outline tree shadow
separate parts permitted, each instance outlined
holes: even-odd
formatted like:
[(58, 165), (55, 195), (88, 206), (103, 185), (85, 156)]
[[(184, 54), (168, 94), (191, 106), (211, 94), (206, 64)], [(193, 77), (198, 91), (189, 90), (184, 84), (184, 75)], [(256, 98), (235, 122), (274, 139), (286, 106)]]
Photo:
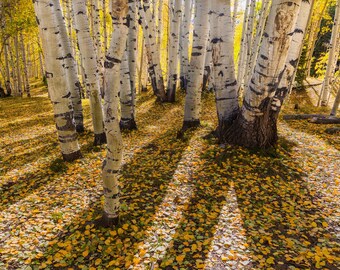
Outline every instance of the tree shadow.
[[(336, 234), (326, 221), (333, 211), (323, 206), (321, 195), (307, 180), (308, 176), (301, 169), (299, 164), (290, 157), (290, 150), (295, 144), (281, 138), (279, 147), (267, 151), (253, 151), (233, 146), (228, 146), (222, 151), (217, 147), (213, 148), (202, 155), (201, 169), (195, 172), (193, 179), (195, 190), (188, 207), (183, 216), (167, 253), (158, 263), (159, 269), (195, 269), (199, 268), (214, 269), (292, 269), (296, 267), (300, 269), (315, 269), (319, 268), (338, 269), (338, 265), (335, 259), (339, 246), (336, 242)], [(242, 264), (242, 254), (238, 256), (237, 251), (231, 258), (224, 254), (216, 254), (212, 247), (214, 235), (219, 227), (229, 224), (219, 224), (219, 220), (221, 211), (228, 201), (226, 197), (228, 187), (232, 187), (236, 195), (238, 208), (241, 216), (240, 222), (245, 231), (248, 260), (247, 265)], [(204, 265), (209, 253), (213, 253), (221, 268), (211, 267)], [(223, 235), (232, 242), (234, 235)], [(226, 260), (221, 260), (221, 255), (227, 256)], [(180, 261), (176, 261), (178, 257), (183, 256)], [(199, 251), (196, 246), (202, 247)], [(227, 264), (232, 260), (232, 264)]]
[[(43, 256), (33, 262), (33, 265), (44, 265), (52, 260), (51, 269), (63, 269), (71, 265), (95, 265), (95, 261), (100, 259), (102, 265), (108, 266), (112, 260), (119, 269), (127, 269), (125, 265), (130, 262), (139, 244), (145, 238), (145, 232), (152, 224), (157, 207), (162, 201), (167, 192), (167, 186), (171, 182), (183, 152), (188, 145), (188, 141), (177, 140), (175, 135), (176, 131), (168, 127), (163, 133), (133, 154), (131, 160), (123, 166), (120, 179), (122, 194), (121, 203), (120, 224), (115, 228), (99, 228), (94, 226), (93, 220), (101, 216), (102, 208), (101, 194), (89, 203), (89, 208), (79, 214), (79, 218), (74, 219), (70, 225), (65, 229), (65, 233), (62, 233), (49, 244)], [(61, 247), (65, 244), (72, 244), (72, 255), (68, 256)], [(73, 241), (76, 237), (78, 241)]]

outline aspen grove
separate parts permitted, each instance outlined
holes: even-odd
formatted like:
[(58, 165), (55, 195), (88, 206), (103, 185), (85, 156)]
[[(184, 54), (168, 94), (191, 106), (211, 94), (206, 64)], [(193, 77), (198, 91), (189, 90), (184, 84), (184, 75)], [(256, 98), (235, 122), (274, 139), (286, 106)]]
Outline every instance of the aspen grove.
[[(3, 133), (16, 131), (19, 135), (4, 141), (0, 162), (5, 165), (0, 174), (12, 179), (0, 184), (4, 200), (17, 203), (21, 196), (35, 187), (48, 187), (50, 176), (44, 177), (25, 191), (16, 193), (21, 187), (11, 189), (23, 176), (14, 177), (16, 160), (8, 161), (18, 147), (23, 136), (27, 142), (44, 141), (51, 134), (56, 137), (51, 151), (47, 142), (23, 153), (42, 152), (32, 163), (23, 163), (18, 170), (36, 166), (53, 155), (53, 160), (43, 164), (62, 177), (72, 166), (72, 176), (79, 180), (84, 172), (88, 182), (98, 179), (100, 188), (85, 185), (94, 193), (84, 196), (82, 211), (99, 203), (100, 212), (83, 222), (84, 229), (80, 234), (87, 239), (98, 227), (98, 250), (81, 246), (80, 255), (67, 257), (66, 252), (73, 253), (69, 244), (60, 244), (66, 253), (41, 261), (46, 254), (12, 264), (15, 260), (0, 252), (0, 269), (14, 269), (25, 264), (43, 269), (64, 269), (68, 266), (84, 269), (289, 269), (340, 269), (332, 244), (337, 241), (329, 236), (337, 229), (331, 211), (321, 215), (313, 200), (336, 197), (334, 185), (338, 187), (338, 140), (340, 120), (337, 116), (340, 100), (340, 0), (75, 0), (0, 0), (0, 111)], [(219, 230), (218, 225), (233, 222), (223, 211), (238, 214), (238, 204), (243, 207), (238, 227), (248, 228), (248, 241), (242, 250), (255, 243), (272, 246), (272, 236), (276, 252), (255, 250), (250, 258), (235, 255), (231, 241), (219, 245), (217, 238), (228, 233)], [(285, 235), (259, 227), (248, 216), (262, 206), (258, 217), (274, 216), (289, 208), (282, 216), (288, 216), (299, 207), (314, 208), (301, 210), (310, 224), (296, 234), (296, 219), (285, 226), (280, 218), (272, 220), (271, 226)], [(312, 164), (323, 177), (310, 173), (315, 184), (317, 179), (330, 192), (322, 198), (309, 190), (306, 177), (296, 164), (314, 156), (312, 145), (321, 149), (313, 160), (304, 162), (302, 167)], [(216, 203), (206, 207), (208, 214), (204, 217), (189, 215), (199, 209), (210, 192), (215, 194), (208, 198)], [(54, 128), (44, 135), (36, 135), (40, 121), (53, 120)], [(78, 183), (69, 190), (60, 193), (59, 197), (83, 198), (77, 193), (84, 188)], [(33, 112), (21, 117), (32, 124), (26, 133), (19, 127), (21, 119), (8, 121), (27, 110)], [(300, 249), (292, 258), (287, 252), (302, 237), (306, 252)], [(111, 254), (119, 245), (124, 263), (118, 259), (110, 260), (100, 253)], [(150, 254), (148, 242), (168, 238), (167, 242)], [(315, 145), (311, 141), (317, 137), (313, 131), (305, 132), (313, 124), (321, 129), (323, 125), (333, 125), (320, 131)], [(66, 229), (63, 238), (76, 246), (79, 239)], [(55, 210), (53, 218), (64, 226), (68, 216)], [(257, 192), (269, 197), (255, 205), (251, 203)], [(198, 239), (200, 226), (208, 226), (210, 232)], [(216, 244), (230, 249), (219, 254), (211, 247)], [(9, 232), (0, 236), (0, 246), (12, 237)], [(271, 193), (280, 192), (278, 203), (272, 205)], [(317, 222), (309, 216), (314, 210), (323, 217)], [(309, 145), (306, 156), (294, 150)], [(134, 234), (122, 242), (119, 238), (129, 231)], [(39, 176), (42, 169), (37, 169), (27, 180)], [(123, 253), (130, 248), (135, 254), (127, 258)], [(297, 197), (295, 207), (285, 202)], [(80, 216), (76, 206), (68, 211)], [(175, 255), (165, 253), (169, 249), (177, 249)], [(328, 218), (333, 227), (328, 235)], [(183, 240), (173, 241), (182, 232)], [(185, 226), (198, 226), (187, 232)], [(253, 228), (260, 237), (253, 239)], [(246, 199), (243, 187), (250, 190)], [(268, 184), (272, 187), (270, 192), (264, 191)], [(150, 220), (142, 216), (151, 213)], [(48, 110), (44, 100), (49, 100)], [(0, 230), (7, 230), (6, 223)], [(258, 186), (256, 177), (262, 181)], [(304, 219), (302, 213), (297, 220)], [(131, 240), (134, 247), (127, 245)], [(333, 160), (328, 163), (323, 158)], [(11, 253), (6, 245), (6, 253)]]

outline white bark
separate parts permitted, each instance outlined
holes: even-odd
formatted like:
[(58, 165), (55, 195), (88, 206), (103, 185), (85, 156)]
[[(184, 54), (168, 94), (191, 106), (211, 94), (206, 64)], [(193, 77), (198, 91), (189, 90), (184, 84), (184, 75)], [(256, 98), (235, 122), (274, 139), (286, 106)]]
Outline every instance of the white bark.
[[(211, 73), (212, 69), (212, 62), (213, 54), (212, 56), (213, 50), (212, 52), (211, 35), (211, 31), (210, 29), (207, 42), (207, 46), (205, 56), (204, 72), (203, 77), (203, 83), (202, 90), (205, 91), (207, 90), (209, 83), (210, 85), (213, 78)], [(209, 21), (210, 21), (211, 13), (209, 15)], [(210, 22), (209, 24), (209, 29), (211, 25), (211, 23)]]
[(182, 15), (182, 0), (174, 0), (174, 6), (170, 7), (169, 16), (170, 22), (169, 49), (168, 77), (167, 84), (168, 84), (167, 95), (167, 101), (171, 102), (175, 102), (176, 87), (177, 89), (178, 74), (179, 48), (180, 27), (180, 23)]
[(138, 39), (137, 26), (138, 28), (137, 19), (137, 7), (136, 2), (136, 0), (129, 1), (129, 11), (128, 15), (129, 23), (129, 28), (127, 48), (128, 52), (128, 61), (130, 76), (131, 93), (132, 93), (133, 104), (135, 104), (136, 89), (137, 69), (137, 57), (138, 43)]
[(118, 179), (118, 175), (120, 168), (122, 159), (123, 143), (119, 123), (119, 102), (120, 80), (120, 67), (123, 55), (126, 48), (126, 42), (128, 34), (127, 22), (128, 0), (112, 0), (112, 21), (114, 28), (111, 40), (111, 44), (106, 55), (104, 64), (105, 70), (105, 88), (106, 90), (104, 100), (105, 129), (107, 138), (107, 152), (103, 167), (104, 202), (104, 216), (110, 219), (117, 219), (119, 214), (120, 205), (119, 200), (120, 192)]
[(219, 123), (220, 128), (222, 129), (224, 125), (230, 124), (235, 117), (239, 107), (238, 102), (237, 83), (235, 74), (234, 57), (234, 47), (232, 19), (230, 12), (230, 0), (212, 0), (211, 24), (212, 26), (211, 33), (211, 37), (213, 61), (213, 79), (216, 96), (216, 104)]
[(338, 84), (338, 89), (336, 97), (334, 101), (334, 102), (330, 115), (332, 116), (336, 116), (338, 108), (339, 108), (340, 100), (340, 84)]
[(181, 73), (180, 77), (181, 83), (182, 88), (185, 89), (187, 88), (187, 78), (190, 61), (189, 63), (189, 48), (190, 32), (192, 13), (192, 1), (188, 0), (184, 0), (184, 5), (183, 22), (181, 28), (181, 65), (180, 71)]
[(245, 68), (247, 41), (248, 43), (247, 37), (248, 39), (247, 30), (247, 25), (249, 13), (250, 4), (250, 0), (247, 0), (246, 4), (246, 8), (244, 14), (243, 27), (242, 31), (242, 35), (240, 49), (238, 60), (237, 80), (239, 85), (239, 89), (243, 89), (243, 80), (245, 72)]
[(194, 25), (194, 34), (193, 47), (191, 55), (191, 60), (190, 67), (188, 75), (188, 85), (187, 92), (185, 100), (185, 107), (183, 129), (192, 126), (196, 126), (200, 124), (201, 101), (202, 84), (204, 69), (205, 58), (206, 48), (208, 38), (209, 30), (209, 18), (208, 14), (210, 10), (210, 0), (208, 3), (203, 0), (196, 0), (196, 9)]
[(251, 52), (248, 68), (247, 77), (245, 80), (245, 88), (247, 88), (249, 84), (249, 79), (250, 77), (253, 73), (258, 55), (261, 43), (261, 41), (265, 25), (266, 20), (268, 16), (268, 13), (270, 5), (270, 0), (263, 0), (262, 3), (261, 9), (259, 13), (258, 20), (256, 28), (256, 36), (253, 42)]
[(20, 56), (19, 39), (18, 34), (16, 34), (14, 38), (14, 42), (16, 58), (16, 80), (17, 84), (15, 95), (18, 96), (22, 97), (22, 79), (20, 65)]
[(271, 100), (274, 96), (279, 77), (282, 73), (284, 69), (289, 47), (292, 39), (291, 34), (294, 28), (300, 6), (302, 0), (295, 0), (287, 3), (285, 0), (274, 0), (270, 12), (264, 33), (261, 48), (254, 72), (248, 88), (245, 94), (244, 101), (242, 108), (242, 116), (249, 122), (254, 122), (256, 118), (264, 115), (263, 101), (267, 99)]
[(333, 27), (332, 28), (332, 34), (329, 46), (329, 53), (327, 67), (325, 76), (321, 93), (322, 93), (321, 106), (327, 106), (329, 98), (331, 81), (335, 66), (334, 65), (334, 59), (336, 55), (337, 43), (340, 30), (340, 0), (337, 0)]
[[(251, 1), (250, 6), (249, 14), (247, 24), (247, 31), (246, 36), (247, 34), (246, 54), (246, 58), (244, 64), (245, 64), (244, 69), (244, 76), (240, 79), (243, 80), (243, 84), (245, 85), (245, 90), (248, 86), (248, 80), (251, 75), (251, 57), (254, 40), (254, 31), (255, 31), (254, 27), (255, 9), (256, 1)], [(242, 84), (242, 81), (239, 82)]]
[(20, 38), (22, 53), (23, 66), (24, 76), (24, 91), (26, 92), (27, 96), (27, 97), (31, 97), (30, 88), (29, 80), (28, 65), (27, 61), (25, 45), (23, 35), (24, 34), (20, 33)]
[(59, 26), (61, 41), (61, 45), (63, 53), (64, 65), (66, 70), (67, 86), (71, 94), (70, 98), (73, 106), (74, 113), (74, 117), (77, 131), (80, 132), (84, 131), (83, 118), (83, 111), (82, 107), (81, 98), (82, 87), (79, 80), (78, 75), (78, 69), (77, 64), (73, 56), (73, 52), (71, 44), (71, 39), (67, 32), (66, 26), (64, 18), (62, 9), (59, 1), (54, 1), (55, 7), (57, 22)]
[(156, 96), (162, 101), (166, 101), (166, 96), (164, 88), (164, 81), (160, 61), (160, 55), (159, 46), (157, 46), (156, 38), (155, 25), (154, 19), (151, 10), (149, 0), (144, 0), (143, 6), (138, 0), (139, 7), (139, 11), (142, 25), (146, 51), (148, 60), (148, 66), (149, 74), (151, 79), (152, 87)]
[(291, 44), (289, 48), (284, 71), (281, 75), (280, 81), (274, 97), (272, 101), (272, 110), (279, 112), (281, 109), (282, 104), (287, 95), (290, 93), (294, 81), (300, 55), (302, 50), (303, 42), (313, 5), (313, 0), (309, 1), (302, 1), (297, 20), (295, 28), (291, 34), (292, 38)]
[(46, 69), (46, 75), (48, 83), (48, 89), (50, 98), (52, 102), (57, 130), (62, 153), (65, 160), (73, 160), (82, 156), (81, 155), (77, 139), (77, 135), (73, 119), (73, 112), (71, 103), (69, 97), (71, 93), (66, 90), (67, 88), (65, 79), (65, 69), (63, 66), (63, 54), (62, 49), (59, 45), (61, 41), (60, 33), (56, 18), (54, 2), (50, 0), (36, 0), (34, 4), (35, 11), (39, 27), (39, 31), (42, 42)]
[(239, 2), (238, 0), (234, 0), (233, 7), (232, 24), (233, 22), (233, 32), (235, 35), (236, 21), (237, 15)]
[(85, 0), (74, 0), (72, 4), (73, 4), (73, 8), (75, 24), (76, 34), (77, 32), (78, 41), (80, 52), (83, 62), (85, 74), (86, 90), (89, 97), (92, 118), (92, 122), (95, 136), (94, 144), (97, 145), (105, 143), (105, 136), (103, 122), (103, 116), (101, 102), (100, 92), (99, 75), (99, 71), (97, 65), (97, 56), (93, 41), (90, 34), (89, 23), (87, 15), (86, 4)]
[(136, 129), (135, 116), (135, 97), (134, 93), (132, 93), (130, 76), (129, 65), (128, 54), (126, 50), (122, 60), (120, 72), (120, 81), (121, 89), (120, 93), (121, 115), (120, 126), (122, 129), (126, 129), (130, 130), (132, 129)]

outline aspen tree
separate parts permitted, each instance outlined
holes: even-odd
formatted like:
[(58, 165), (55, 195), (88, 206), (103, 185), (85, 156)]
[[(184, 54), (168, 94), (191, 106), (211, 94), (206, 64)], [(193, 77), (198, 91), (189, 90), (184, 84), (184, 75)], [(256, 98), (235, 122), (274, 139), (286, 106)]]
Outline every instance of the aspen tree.
[(59, 26), (61, 41), (61, 46), (63, 53), (64, 64), (66, 72), (67, 86), (71, 94), (70, 98), (73, 106), (74, 114), (74, 118), (77, 132), (84, 132), (83, 115), (83, 111), (81, 97), (82, 87), (79, 80), (78, 75), (78, 69), (77, 64), (73, 56), (73, 52), (71, 43), (71, 39), (67, 31), (62, 9), (59, 0), (54, 2), (56, 9), (55, 9), (57, 21)]
[(136, 84), (137, 76), (137, 61), (138, 37), (137, 26), (138, 28), (137, 19), (137, 5), (135, 0), (130, 0), (129, 2), (129, 6), (128, 21), (129, 29), (127, 46), (128, 56), (128, 64), (130, 76), (130, 80), (132, 100), (132, 104), (135, 104), (136, 94), (137, 89), (136, 88), (137, 82)]
[(337, 0), (336, 4), (335, 9), (334, 23), (332, 29), (332, 34), (329, 46), (329, 51), (327, 67), (322, 89), (321, 94), (321, 106), (327, 106), (330, 93), (331, 80), (333, 75), (335, 66), (334, 65), (334, 59), (337, 54), (336, 50), (338, 49), (337, 44), (340, 31), (340, 0)]
[(124, 52), (126, 48), (126, 43), (128, 35), (127, 19), (128, 7), (128, 0), (112, 0), (112, 22), (114, 30), (112, 35), (110, 47), (107, 52), (104, 63), (105, 71), (105, 91), (104, 103), (105, 129), (108, 143), (106, 157), (104, 161), (102, 173), (104, 190), (104, 212), (100, 223), (105, 226), (110, 226), (117, 224), (119, 215), (120, 203), (119, 199), (120, 195), (120, 191), (118, 177), (122, 159), (123, 145), (122, 137), (119, 125), (119, 108), (120, 76), (120, 68)]
[(266, 25), (259, 55), (249, 86), (246, 90), (241, 110), (236, 119), (223, 135), (223, 139), (229, 143), (241, 145), (252, 148), (255, 147), (266, 148), (276, 143), (277, 137), (276, 114), (271, 109), (271, 104), (275, 94), (278, 84), (280, 75), (284, 70), (289, 47), (291, 43), (291, 34), (294, 29), (297, 17), (302, 0), (287, 1), (283, 0), (273, 0), (272, 5)]
[(281, 77), (273, 99), (271, 109), (276, 112), (277, 117), (282, 107), (283, 102), (292, 89), (295, 77), (296, 71), (301, 53), (303, 44), (303, 40), (305, 36), (306, 30), (312, 10), (314, 0), (310, 1), (302, 1), (298, 16), (295, 27), (292, 33), (292, 39), (291, 44), (288, 51), (288, 55), (286, 61), (284, 71), (281, 75)]
[(181, 87), (184, 89), (188, 88), (187, 87), (187, 78), (189, 66), (189, 46), (190, 30), (192, 14), (192, 0), (184, 0), (184, 4), (183, 21), (181, 28), (181, 52), (180, 75)]
[(211, 37), (213, 61), (213, 80), (215, 92), (217, 112), (219, 123), (219, 133), (221, 133), (224, 129), (230, 125), (235, 118), (239, 109), (238, 100), (237, 84), (235, 72), (234, 59), (234, 46), (232, 20), (230, 10), (230, 0), (212, 0), (211, 17)]
[(187, 93), (185, 98), (184, 119), (182, 130), (183, 131), (191, 127), (196, 127), (200, 125), (201, 99), (202, 88), (205, 58), (206, 49), (209, 31), (209, 18), (208, 14), (210, 11), (210, 0), (208, 3), (203, 0), (196, 0), (196, 7), (194, 25), (194, 34), (193, 47), (192, 49), (190, 66), (188, 74), (188, 82)]
[(166, 95), (164, 87), (164, 81), (160, 61), (160, 55), (159, 46), (157, 46), (155, 32), (155, 23), (152, 14), (150, 6), (149, 0), (143, 1), (143, 5), (138, 1), (139, 6), (140, 20), (142, 25), (148, 62), (148, 69), (152, 85), (153, 91), (160, 101), (166, 101)]
[(135, 120), (135, 96), (132, 92), (130, 76), (131, 76), (129, 68), (128, 54), (126, 50), (122, 60), (120, 74), (121, 72), (120, 81), (121, 89), (120, 93), (121, 115), (120, 125), (121, 129), (132, 130), (137, 128)]
[(63, 54), (62, 49), (59, 45), (61, 41), (60, 33), (56, 18), (54, 1), (48, 0), (34, 0), (34, 6), (36, 15), (43, 49), (46, 68), (46, 76), (48, 83), (48, 88), (49, 94), (53, 107), (57, 131), (63, 157), (65, 161), (72, 161), (81, 157), (81, 154), (77, 139), (77, 135), (73, 118), (73, 112), (71, 102), (69, 98), (71, 94), (67, 89), (65, 78), (65, 68), (63, 65)]
[(20, 33), (20, 39), (22, 55), (23, 65), (24, 77), (23, 75), (24, 83), (24, 92), (26, 92), (27, 96), (27, 97), (31, 97), (30, 88), (29, 80), (28, 67), (26, 52), (24, 40), (24, 38), (22, 33)]
[(80, 52), (83, 62), (85, 74), (86, 91), (87, 91), (89, 97), (92, 119), (92, 123), (94, 131), (95, 138), (94, 139), (94, 145), (100, 145), (106, 143), (106, 139), (104, 129), (103, 120), (103, 116), (100, 93), (99, 75), (99, 71), (97, 65), (97, 56), (95, 48), (90, 33), (85, 0), (75, 0), (71, 3), (73, 4), (73, 9), (76, 33), (77, 33), (79, 48)]
[(245, 71), (245, 66), (247, 47), (248, 39), (247, 30), (247, 25), (249, 13), (250, 5), (250, 0), (247, 0), (246, 5), (246, 9), (245, 9), (243, 22), (242, 35), (240, 49), (238, 59), (237, 79), (239, 85), (239, 89), (243, 89), (243, 82)]
[(179, 52), (180, 54), (179, 47), (180, 25), (182, 14), (182, 0), (174, 0), (174, 5), (170, 7), (169, 15), (170, 23), (169, 46), (169, 53), (168, 72), (168, 76), (167, 85), (168, 83), (167, 92), (167, 102), (174, 102), (175, 100), (178, 77), (178, 70)]

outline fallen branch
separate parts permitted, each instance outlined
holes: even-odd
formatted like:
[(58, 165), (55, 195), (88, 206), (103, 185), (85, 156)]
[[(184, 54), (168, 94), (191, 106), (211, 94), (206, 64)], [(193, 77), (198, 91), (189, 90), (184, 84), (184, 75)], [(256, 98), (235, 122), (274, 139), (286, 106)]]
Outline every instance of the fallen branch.
[(340, 133), (340, 127), (337, 127), (333, 128), (329, 128), (325, 130), (326, 133), (331, 134), (335, 134)]
[(295, 115), (285, 115), (283, 116), (283, 120), (303, 120), (315, 118), (325, 118), (328, 116), (317, 114), (297, 114)]
[(315, 117), (311, 119), (310, 118), (309, 122), (317, 124), (340, 124), (340, 118), (333, 117), (321, 118)]

